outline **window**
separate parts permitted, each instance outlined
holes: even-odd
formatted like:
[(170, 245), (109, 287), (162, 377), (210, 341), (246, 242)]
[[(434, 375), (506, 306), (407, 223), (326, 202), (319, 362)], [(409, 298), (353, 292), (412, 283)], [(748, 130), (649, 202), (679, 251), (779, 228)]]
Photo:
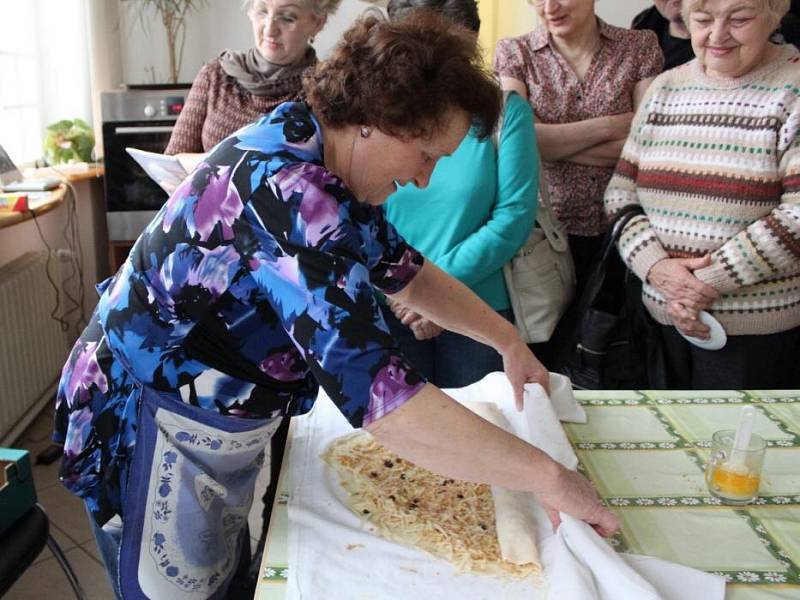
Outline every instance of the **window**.
[(37, 49), (36, 6), (34, 2), (11, 0), (0, 0), (0, 22), (3, 26), (0, 36), (0, 143), (16, 163), (23, 163), (31, 161), (41, 156), (42, 126)]

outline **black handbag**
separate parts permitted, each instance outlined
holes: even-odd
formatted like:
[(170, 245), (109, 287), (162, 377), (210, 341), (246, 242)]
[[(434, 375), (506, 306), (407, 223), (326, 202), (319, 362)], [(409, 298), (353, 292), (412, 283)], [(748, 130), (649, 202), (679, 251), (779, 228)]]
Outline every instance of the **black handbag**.
[[(625, 268), (616, 251), (616, 244), (622, 231), (631, 219), (644, 213), (639, 205), (627, 207), (616, 217), (604, 239), (601, 251), (591, 270), (591, 274), (581, 295), (570, 307), (560, 322), (551, 341), (553, 357), (551, 369), (568, 376), (576, 387), (590, 389), (636, 389), (647, 387), (648, 364), (659, 358), (647, 344), (653, 333), (641, 300), (641, 282), (637, 276)], [(609, 279), (608, 272), (615, 269), (625, 275)]]

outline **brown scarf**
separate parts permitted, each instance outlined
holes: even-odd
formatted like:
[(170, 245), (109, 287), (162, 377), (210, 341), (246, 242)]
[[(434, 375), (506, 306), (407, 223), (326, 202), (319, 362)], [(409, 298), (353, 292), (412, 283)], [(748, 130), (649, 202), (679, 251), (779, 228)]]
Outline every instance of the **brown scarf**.
[(303, 71), (317, 62), (316, 53), (312, 46), (308, 46), (304, 56), (294, 64), (286, 65), (277, 65), (265, 59), (254, 47), (243, 53), (225, 49), (219, 56), (221, 66), (225, 73), (246, 90), (256, 96), (282, 97), (291, 94), (297, 94), (302, 86), (301, 79)]

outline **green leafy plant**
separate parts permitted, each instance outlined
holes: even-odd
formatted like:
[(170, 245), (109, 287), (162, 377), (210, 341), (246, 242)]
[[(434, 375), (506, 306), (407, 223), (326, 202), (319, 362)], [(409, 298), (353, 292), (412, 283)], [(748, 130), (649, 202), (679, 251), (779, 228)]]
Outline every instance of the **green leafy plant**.
[(77, 118), (73, 120), (60, 120), (46, 127), (47, 133), (43, 145), (44, 152), (46, 161), (50, 164), (58, 164), (70, 162), (90, 162), (92, 150), (96, 142), (90, 125), (81, 119)]
[(182, 62), (186, 33), (186, 24), (185, 20), (189, 12), (205, 4), (207, 0), (135, 0), (131, 5), (139, 5), (139, 18), (143, 29), (147, 31), (146, 22), (144, 17), (145, 9), (152, 8), (160, 17), (166, 33), (169, 58), (170, 83), (177, 83)]

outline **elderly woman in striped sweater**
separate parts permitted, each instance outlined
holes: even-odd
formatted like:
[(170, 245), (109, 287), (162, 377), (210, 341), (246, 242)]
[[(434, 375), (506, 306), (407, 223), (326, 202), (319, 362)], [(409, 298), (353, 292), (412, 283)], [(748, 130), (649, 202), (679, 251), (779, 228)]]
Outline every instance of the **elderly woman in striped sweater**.
[[(686, 0), (682, 8), (697, 59), (659, 76), (649, 89), (635, 118), (614, 177), (605, 192), (605, 210), (611, 218), (629, 205), (639, 204), (645, 213), (629, 221), (619, 241), (619, 249), (628, 266), (643, 282), (642, 301), (655, 322), (664, 356), (664, 371), (652, 374), (650, 385), (661, 389), (800, 388), (800, 118), (800, 54), (792, 45), (778, 46), (767, 41), (789, 7), (789, 0)], [(715, 351), (693, 345), (678, 333), (707, 341), (711, 330), (700, 317), (703, 310), (716, 319), (727, 333), (727, 345)]]

